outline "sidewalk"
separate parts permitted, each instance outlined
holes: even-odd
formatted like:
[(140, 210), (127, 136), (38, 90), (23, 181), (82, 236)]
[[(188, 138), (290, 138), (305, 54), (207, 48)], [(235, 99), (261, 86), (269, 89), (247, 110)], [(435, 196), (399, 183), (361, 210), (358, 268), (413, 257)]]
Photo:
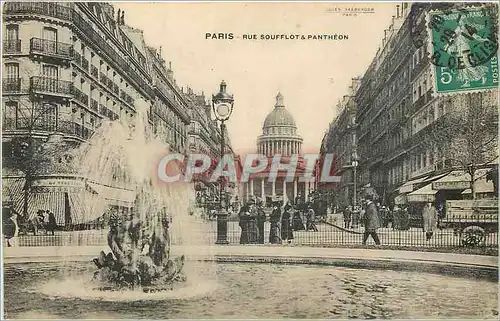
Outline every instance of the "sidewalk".
[[(226, 245), (204, 246), (174, 246), (170, 247), (173, 255), (185, 254), (188, 258), (199, 259), (227, 259), (249, 261), (255, 261), (251, 258), (264, 259), (262, 258), (290, 261), (302, 261), (312, 263), (330, 261), (339, 263), (343, 261), (374, 262), (383, 262), (397, 264), (414, 263), (418, 265), (427, 264), (467, 266), (473, 268), (498, 269), (498, 257), (477, 255), (430, 252), (420, 252), (372, 249), (328, 248), (261, 245)], [(87, 261), (97, 256), (101, 250), (109, 253), (109, 248), (105, 246), (62, 246), (58, 247), (31, 247), (3, 248), (4, 263), (41, 262), (64, 261)]]

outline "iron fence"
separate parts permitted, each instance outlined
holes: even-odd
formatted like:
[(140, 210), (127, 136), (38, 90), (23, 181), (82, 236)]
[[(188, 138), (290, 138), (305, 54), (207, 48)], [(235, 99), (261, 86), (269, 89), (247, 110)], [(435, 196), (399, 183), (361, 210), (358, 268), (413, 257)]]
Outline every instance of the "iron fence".
[[(432, 236), (428, 239), (422, 227), (394, 228), (390, 226), (380, 228), (376, 231), (380, 239), (381, 245), (389, 246), (423, 248), (468, 247), (498, 248), (498, 219), (494, 218), (487, 220), (481, 219), (475, 220), (458, 218), (440, 224), (433, 232)], [(321, 219), (316, 222), (317, 231), (294, 228), (293, 233), (293, 239), (289, 242), (296, 245), (323, 246), (351, 246), (362, 245), (364, 231), (364, 227), (360, 225), (353, 227), (344, 228), (343, 217), (334, 215), (325, 220)], [(102, 225), (86, 225), (77, 227), (81, 230), (63, 231), (55, 231), (53, 235), (42, 230), (36, 235), (31, 231), (19, 236), (19, 246), (89, 246), (106, 245), (108, 229)], [(215, 244), (217, 237), (217, 220), (205, 220), (198, 225), (196, 233), (181, 232), (178, 228), (171, 231), (171, 244), (183, 244), (187, 241), (198, 245)], [(227, 238), (230, 244), (240, 244), (242, 230), (237, 220), (231, 219), (227, 221)], [(256, 226), (253, 232), (263, 234), (264, 244), (269, 244), (271, 225), (270, 221), (265, 221), (260, 232)], [(373, 238), (369, 237), (367, 244), (374, 244)], [(192, 238), (195, 233), (199, 238), (193, 242)], [(253, 239), (258, 240), (257, 233)], [(282, 244), (289, 243), (284, 240)], [(187, 237), (191, 240), (183, 239)]]

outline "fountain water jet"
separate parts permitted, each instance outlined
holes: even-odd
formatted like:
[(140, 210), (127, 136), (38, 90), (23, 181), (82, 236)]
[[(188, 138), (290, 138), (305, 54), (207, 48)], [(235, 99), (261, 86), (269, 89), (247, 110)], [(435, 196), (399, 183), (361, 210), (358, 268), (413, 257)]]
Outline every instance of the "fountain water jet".
[[(186, 183), (167, 184), (158, 189), (154, 182), (154, 176), (159, 161), (168, 149), (165, 143), (153, 135), (148, 122), (147, 112), (138, 112), (136, 116), (128, 120), (104, 121), (87, 143), (83, 143), (75, 153), (75, 169), (89, 182), (106, 187), (107, 195), (90, 195), (84, 205), (91, 204), (83, 215), (94, 218), (101, 216), (104, 210), (110, 206), (112, 199), (120, 199), (125, 191), (133, 195), (133, 201), (124, 212), (111, 214), (110, 225), (107, 239), (111, 252), (106, 254), (103, 250), (93, 261), (98, 268), (93, 277), (99, 290), (112, 290), (142, 288), (146, 292), (170, 289), (175, 282), (187, 280), (182, 268), (185, 262), (184, 254), (175, 258), (171, 257), (169, 226), (173, 220), (172, 213), (176, 215), (189, 212), (189, 206), (194, 195), (193, 187)], [(169, 162), (169, 170), (180, 172), (175, 163)]]

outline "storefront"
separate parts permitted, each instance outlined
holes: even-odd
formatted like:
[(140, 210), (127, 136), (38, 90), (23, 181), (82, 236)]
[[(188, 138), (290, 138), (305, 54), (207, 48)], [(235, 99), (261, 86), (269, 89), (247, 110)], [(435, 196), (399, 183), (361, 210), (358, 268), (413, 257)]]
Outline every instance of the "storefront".
[[(93, 221), (103, 215), (110, 206), (124, 207), (129, 208), (133, 206), (135, 198), (135, 191), (106, 186), (94, 182), (86, 181), (82, 177), (69, 176), (50, 176), (41, 178), (33, 182), (31, 191), (27, 194), (28, 198), (27, 204), (28, 206), (28, 219), (34, 218), (39, 210), (48, 211), (54, 213), (58, 226), (64, 226), (84, 224)], [(24, 196), (24, 189), (25, 179), (17, 177), (15, 178), (3, 178), (3, 200), (12, 202), (14, 210), (21, 214), (23, 213), (24, 205), (25, 201)]]

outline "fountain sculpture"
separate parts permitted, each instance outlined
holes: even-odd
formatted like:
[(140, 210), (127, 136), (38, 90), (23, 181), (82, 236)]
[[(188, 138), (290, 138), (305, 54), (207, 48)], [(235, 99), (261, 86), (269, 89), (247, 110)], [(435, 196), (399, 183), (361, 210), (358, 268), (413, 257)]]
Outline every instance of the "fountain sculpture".
[[(188, 203), (186, 195), (190, 194), (189, 187), (182, 183), (159, 187), (154, 186), (152, 176), (160, 158), (167, 149), (164, 142), (151, 132), (146, 112), (139, 112), (136, 116), (127, 120), (103, 122), (88, 142), (82, 145), (76, 152), (77, 168), (87, 181), (92, 181), (102, 185), (114, 187), (111, 191), (126, 190), (136, 195), (132, 205), (112, 208), (107, 239), (110, 250), (109, 254), (102, 251), (93, 261), (98, 269), (94, 274), (93, 281), (97, 283), (97, 289), (109, 291), (140, 288), (145, 292), (153, 292), (172, 289), (173, 283), (187, 281), (183, 269), (185, 259), (184, 255), (175, 258), (171, 256), (169, 226), (172, 221), (170, 214), (188, 211), (181, 206)], [(92, 195), (100, 205), (87, 210), (84, 215), (90, 217), (101, 216), (102, 212), (111, 209), (110, 195), (101, 196)], [(90, 199), (85, 204), (92, 203)]]

